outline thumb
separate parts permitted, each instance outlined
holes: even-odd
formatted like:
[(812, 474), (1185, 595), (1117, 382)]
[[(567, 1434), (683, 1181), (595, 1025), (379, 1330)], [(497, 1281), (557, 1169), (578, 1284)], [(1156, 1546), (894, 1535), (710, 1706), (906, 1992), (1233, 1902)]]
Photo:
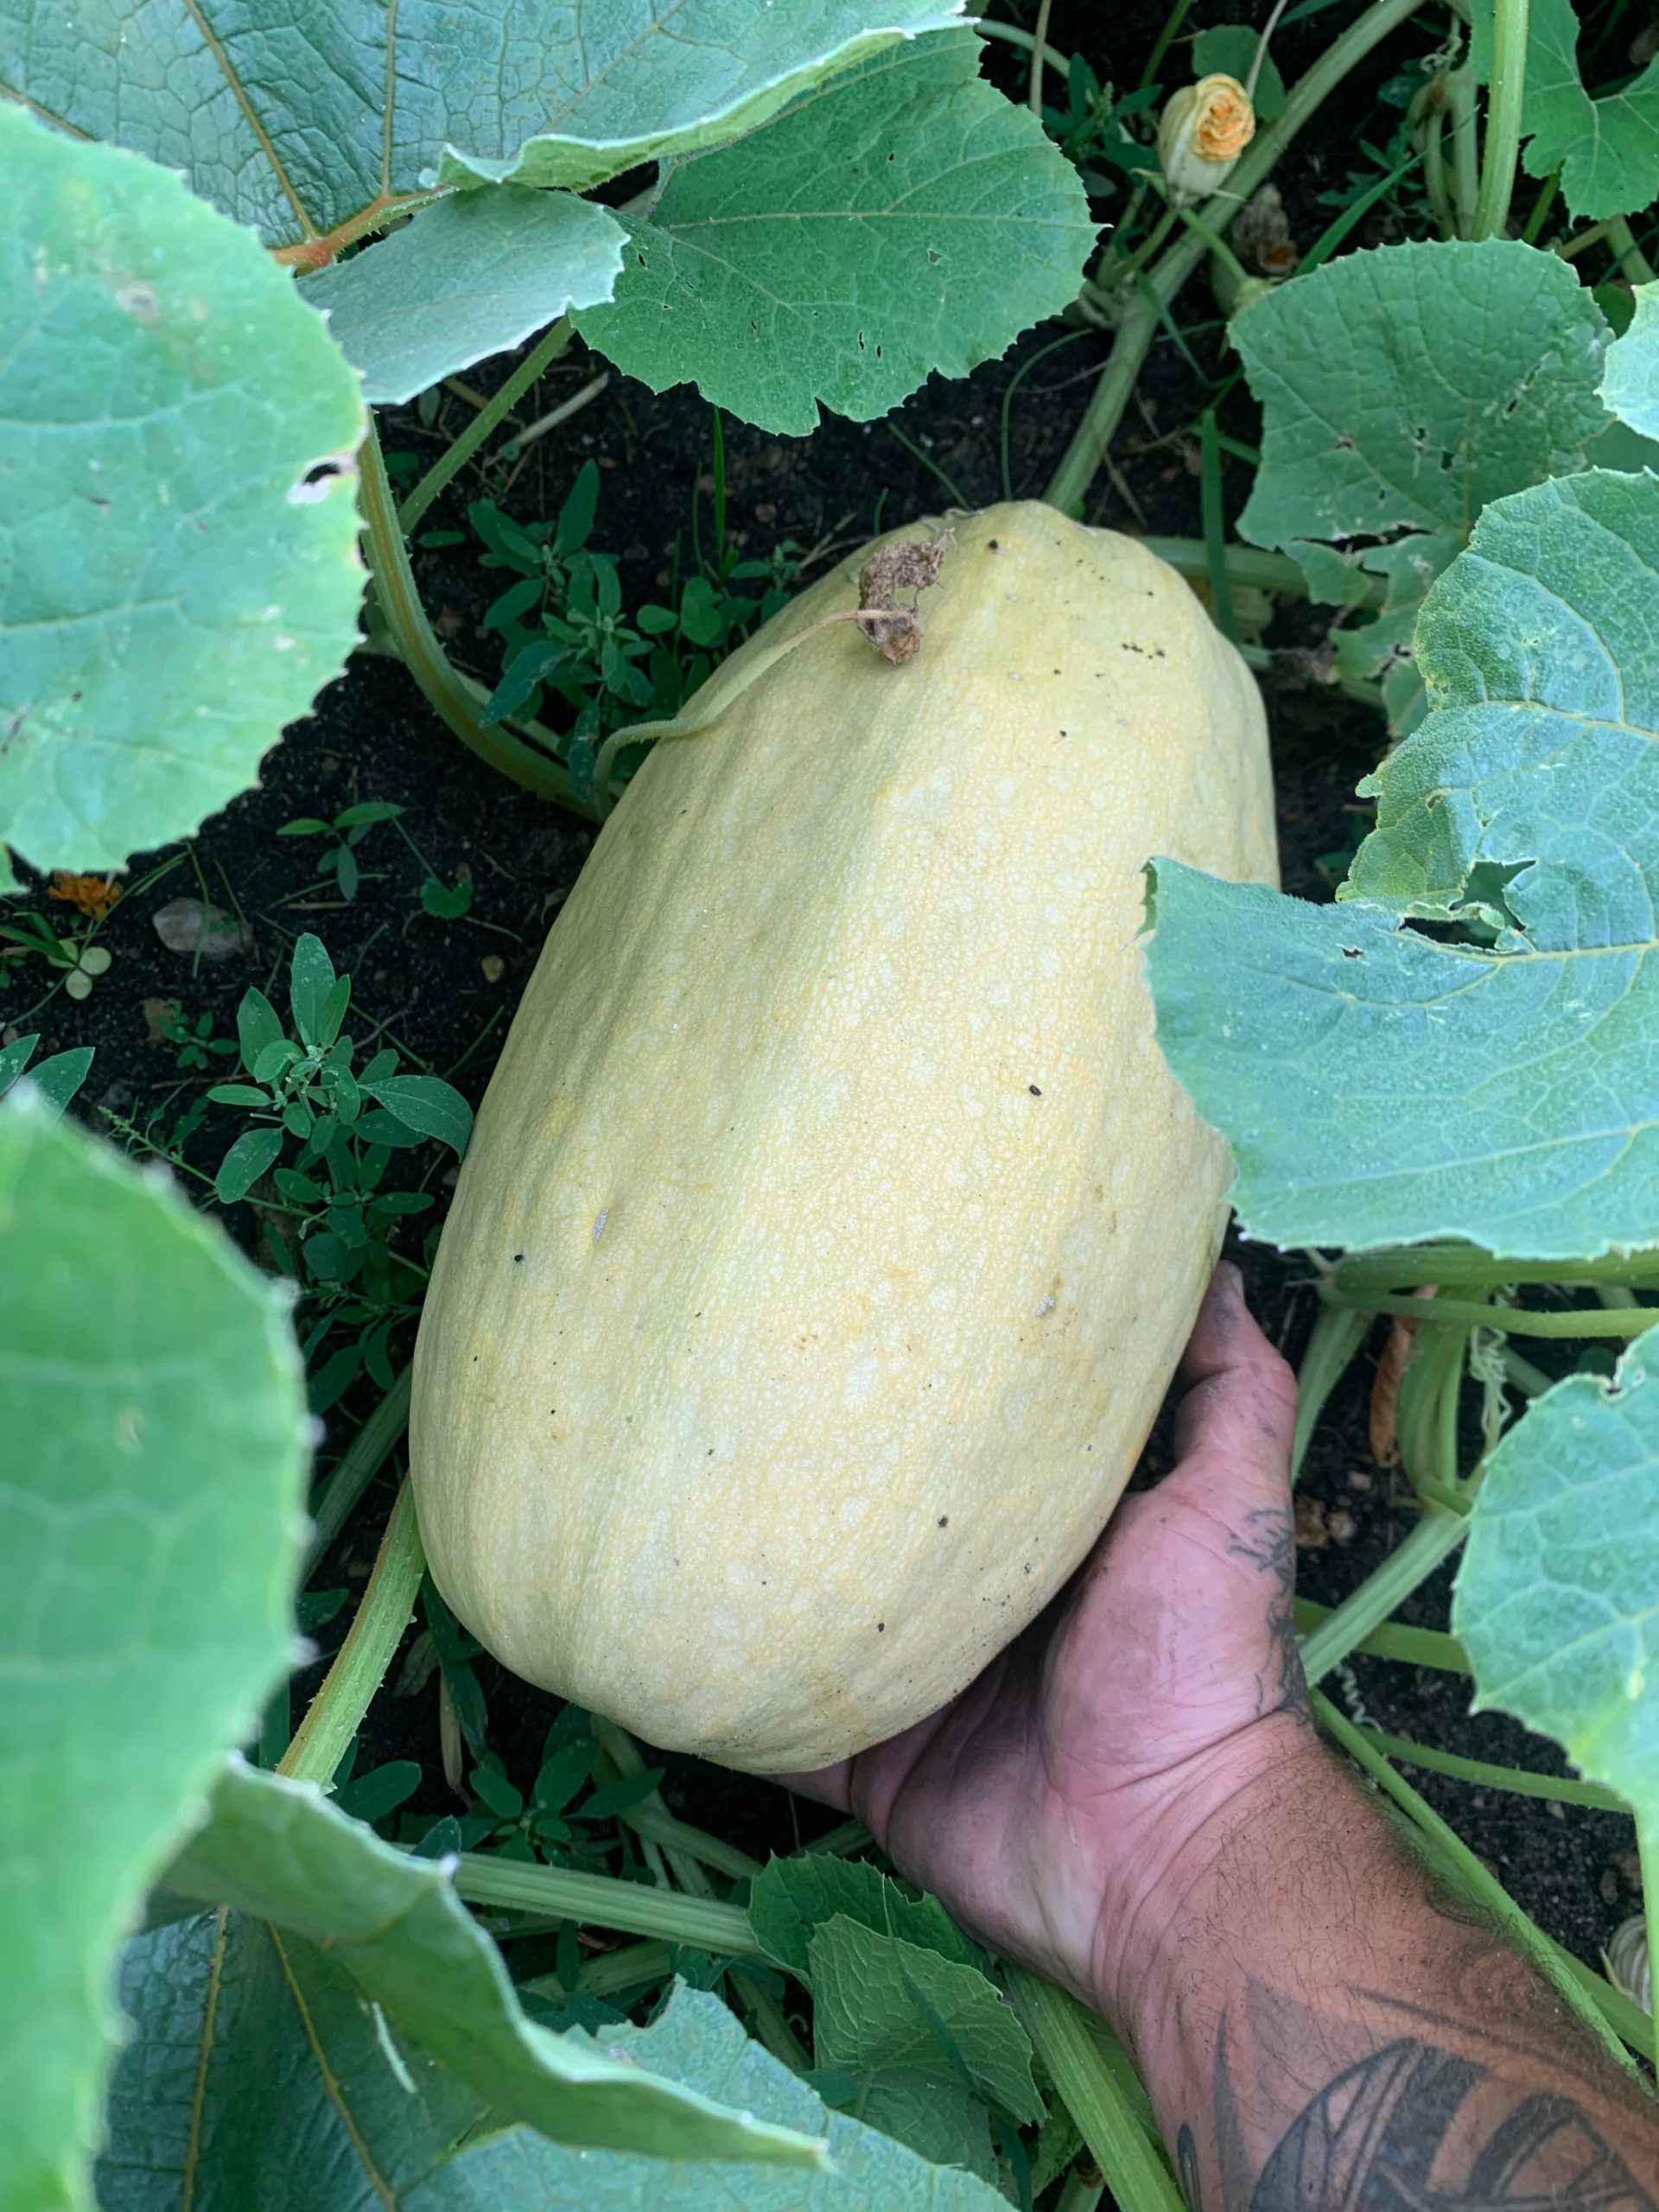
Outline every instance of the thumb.
[(1253, 1492), (1252, 1503), (1283, 1502), (1289, 1487), (1289, 1470), (1296, 1407), (1296, 1384), (1290, 1368), (1262, 1333), (1245, 1303), (1242, 1279), (1236, 1267), (1218, 1266), (1205, 1297), (1179, 1375), (1186, 1386), (1175, 1421), (1176, 1481), (1188, 1462), (1220, 1460), (1227, 1465), (1230, 1490)]

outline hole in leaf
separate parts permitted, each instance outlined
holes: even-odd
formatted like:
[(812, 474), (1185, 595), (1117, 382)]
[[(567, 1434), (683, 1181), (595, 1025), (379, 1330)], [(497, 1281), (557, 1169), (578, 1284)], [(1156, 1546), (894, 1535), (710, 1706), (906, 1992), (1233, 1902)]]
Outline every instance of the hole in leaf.
[(327, 496), (336, 480), (354, 474), (352, 456), (348, 454), (337, 454), (326, 456), (309, 465), (300, 480), (288, 491), (287, 500), (289, 505), (316, 504)]

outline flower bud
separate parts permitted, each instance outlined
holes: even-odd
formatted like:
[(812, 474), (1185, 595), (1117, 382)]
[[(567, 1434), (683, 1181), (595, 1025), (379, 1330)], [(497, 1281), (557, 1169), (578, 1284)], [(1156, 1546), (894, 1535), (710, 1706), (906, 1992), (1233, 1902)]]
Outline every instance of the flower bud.
[(1170, 202), (1176, 207), (1188, 206), (1214, 193), (1224, 181), (1255, 133), (1255, 119), (1250, 96), (1235, 77), (1217, 72), (1179, 90), (1166, 105), (1159, 128), (1159, 154)]

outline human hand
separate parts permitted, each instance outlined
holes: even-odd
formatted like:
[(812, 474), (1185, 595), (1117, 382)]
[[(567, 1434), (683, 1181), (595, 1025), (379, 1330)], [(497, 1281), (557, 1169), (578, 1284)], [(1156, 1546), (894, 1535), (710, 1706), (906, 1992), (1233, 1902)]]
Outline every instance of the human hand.
[(1293, 1621), (1294, 1523), (1288, 1467), (1295, 1402), (1294, 1378), (1249, 1314), (1236, 1269), (1223, 1265), (1212, 1280), (1181, 1367), (1174, 1469), (1154, 1489), (1126, 1497), (1068, 1592), (950, 1706), (901, 1734), (830, 1769), (787, 1778), (793, 1788), (858, 1815), (904, 1874), (936, 1894), (982, 1939), (1122, 2022), (1138, 1965), (1217, 1839), (1324, 1766), (1310, 1725)]

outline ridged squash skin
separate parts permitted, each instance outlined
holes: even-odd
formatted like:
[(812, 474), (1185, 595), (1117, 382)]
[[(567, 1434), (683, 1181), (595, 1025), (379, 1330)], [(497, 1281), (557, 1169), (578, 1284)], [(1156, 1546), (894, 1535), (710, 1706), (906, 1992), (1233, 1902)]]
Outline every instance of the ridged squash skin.
[[(666, 1745), (760, 1772), (818, 1766), (880, 1740), (946, 1701), (1048, 1601), (1084, 1555), (1131, 1473), (1192, 1324), (1223, 1230), (1226, 1154), (1163, 1065), (1140, 949), (1146, 859), (1165, 854), (1230, 879), (1276, 880), (1264, 715), (1252, 678), (1180, 577), (1134, 543), (1024, 503), (958, 519), (914, 660), (890, 666), (848, 622), (822, 629), (772, 662), (701, 733), (659, 741), (603, 830), (535, 970), (480, 1115), (443, 1236), (419, 1334), (411, 1420), (414, 1490), (430, 1570), (459, 1618), (511, 1669)], [(741, 650), (747, 661), (855, 598), (856, 556), (815, 585)]]

